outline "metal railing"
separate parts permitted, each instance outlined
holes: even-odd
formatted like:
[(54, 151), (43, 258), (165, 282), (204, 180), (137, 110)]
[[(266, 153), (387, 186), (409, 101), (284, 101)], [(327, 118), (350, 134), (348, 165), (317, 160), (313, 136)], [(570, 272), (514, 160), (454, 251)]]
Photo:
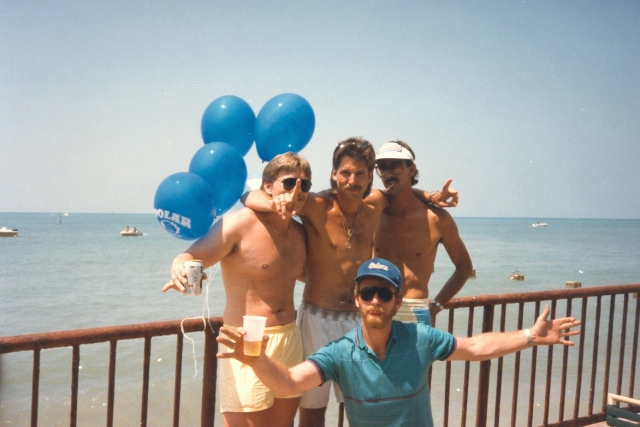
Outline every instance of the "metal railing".
[[(637, 295), (640, 285), (636, 284), (482, 296), (457, 298), (449, 302), (448, 330), (456, 335), (456, 320), (463, 313), (460, 309), (468, 308), (466, 322), (460, 322), (467, 336), (480, 332), (513, 330), (531, 326), (540, 313), (543, 301), (551, 306), (551, 317), (574, 316), (582, 321), (580, 336), (575, 340), (576, 347), (538, 347), (490, 361), (480, 362), (475, 387), (476, 400), (474, 425), (479, 427), (507, 425), (514, 426), (582, 426), (604, 421), (607, 394), (611, 389), (612, 372), (617, 369), (614, 389), (617, 394), (640, 395), (640, 384), (635, 381), (638, 356), (638, 343), (640, 316), (640, 305)], [(459, 362), (447, 362), (444, 374), (444, 399), (441, 423), (435, 423), (444, 426), (455, 425), (466, 426), (470, 407), (469, 399), (472, 394), (471, 362), (466, 362), (462, 379), (461, 402), (452, 402), (452, 365)], [(475, 311), (482, 307), (481, 331), (476, 330), (479, 322), (474, 322)], [(520, 405), (522, 391), (526, 392), (526, 405)], [(453, 414), (460, 414), (454, 425), (450, 419)], [(510, 396), (502, 396), (505, 388), (511, 388)], [(601, 338), (602, 328), (606, 328), (606, 336)], [(498, 306), (500, 310), (499, 320), (495, 318)], [(522, 390), (521, 384), (528, 384), (528, 390)], [(432, 407), (435, 391), (432, 386)], [(490, 378), (495, 371), (495, 382)], [(543, 389), (537, 386), (543, 381)], [(557, 415), (552, 415), (552, 408)]]
[(147, 425), (151, 354), (151, 341), (153, 337), (176, 335), (176, 353), (173, 413), (173, 426), (179, 426), (183, 345), (183, 333), (196, 332), (204, 332), (204, 359), (202, 393), (201, 426), (214, 426), (214, 417), (217, 370), (217, 360), (216, 356), (218, 345), (215, 339), (223, 322), (221, 317), (211, 317), (204, 326), (203, 319), (192, 319), (108, 327), (52, 332), (0, 338), (0, 354), (27, 351), (33, 351), (33, 364), (31, 402), (31, 426), (36, 427), (38, 423), (39, 393), (41, 350), (65, 347), (72, 347), (71, 374), (70, 426), (77, 426), (78, 391), (80, 360), (80, 346), (108, 342), (110, 346), (108, 374), (107, 427), (112, 427), (114, 422), (115, 382), (117, 343), (123, 340), (144, 339), (144, 357), (140, 423), (143, 427)]
[[(639, 284), (457, 298), (446, 304), (449, 313), (440, 316), (440, 321), (447, 319), (447, 329), (456, 335), (471, 335), (481, 332), (513, 330), (531, 326), (541, 311), (543, 302), (551, 305), (551, 317), (574, 316), (582, 320), (582, 333), (575, 341), (574, 348), (556, 346), (531, 349), (491, 361), (477, 363), (463, 362), (446, 362), (445, 369), (432, 369), (430, 376), (432, 406), (436, 425), (466, 426), (469, 419), (475, 418), (474, 426), (581, 426), (604, 421), (607, 393), (612, 392), (632, 397), (640, 395), (640, 381), (636, 382), (640, 321)], [(70, 426), (77, 425), (80, 346), (109, 342), (108, 389), (106, 407), (107, 426), (111, 427), (114, 422), (116, 356), (118, 341), (144, 338), (144, 354), (140, 425), (147, 426), (152, 337), (176, 335), (176, 355), (173, 406), (173, 426), (179, 426), (180, 417), (183, 332), (203, 332), (203, 319), (185, 320), (35, 334), (0, 338), (0, 354), (31, 351), (33, 355), (31, 395), (31, 426), (38, 426), (41, 350), (60, 347), (72, 347), (71, 375)], [(204, 361), (200, 422), (203, 427), (213, 426), (215, 417), (217, 354), (218, 345), (215, 340), (222, 322), (220, 317), (208, 318), (204, 333)], [(479, 320), (475, 314), (481, 307), (483, 311)], [(463, 370), (453, 369), (461, 363), (465, 365)], [(475, 393), (475, 404), (469, 401)], [(337, 422), (342, 426), (342, 413)]]

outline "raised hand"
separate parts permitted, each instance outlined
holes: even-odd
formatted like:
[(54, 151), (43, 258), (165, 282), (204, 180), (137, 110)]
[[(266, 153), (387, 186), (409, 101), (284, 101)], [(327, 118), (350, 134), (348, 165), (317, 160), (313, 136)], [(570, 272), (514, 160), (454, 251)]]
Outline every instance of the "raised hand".
[(436, 205), (440, 207), (456, 207), (458, 203), (459, 196), (458, 191), (450, 187), (452, 180), (451, 178), (446, 181), (441, 190), (437, 192), (433, 195), (432, 202)]
[(296, 184), (292, 192), (287, 192), (280, 195), (274, 198), (273, 200), (277, 213), (284, 219), (297, 215), (297, 213), (294, 208), (296, 202), (301, 191), (301, 180), (297, 178)]
[(530, 329), (534, 336), (535, 345), (544, 344), (552, 345), (557, 344), (572, 346), (576, 344), (571, 341), (566, 338), (581, 334), (579, 329), (573, 330), (572, 328), (580, 325), (581, 321), (577, 320), (573, 317), (569, 317), (547, 320), (551, 310), (547, 304), (543, 311), (536, 321), (535, 325)]

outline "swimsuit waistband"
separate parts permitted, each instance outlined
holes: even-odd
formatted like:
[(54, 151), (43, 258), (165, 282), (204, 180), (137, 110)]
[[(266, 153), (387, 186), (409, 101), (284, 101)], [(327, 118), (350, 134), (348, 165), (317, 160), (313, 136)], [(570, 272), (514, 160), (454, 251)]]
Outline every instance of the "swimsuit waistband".
[(334, 321), (351, 321), (360, 319), (360, 315), (359, 311), (337, 311), (327, 310), (320, 307), (314, 305), (305, 301), (302, 301), (301, 308), (311, 315)]
[[(285, 325), (280, 325), (268, 327), (265, 327), (264, 334), (283, 333), (288, 331), (296, 327), (296, 322), (292, 322)], [(240, 326), (235, 326), (229, 325), (225, 323), (224, 326), (230, 330), (235, 332)]]

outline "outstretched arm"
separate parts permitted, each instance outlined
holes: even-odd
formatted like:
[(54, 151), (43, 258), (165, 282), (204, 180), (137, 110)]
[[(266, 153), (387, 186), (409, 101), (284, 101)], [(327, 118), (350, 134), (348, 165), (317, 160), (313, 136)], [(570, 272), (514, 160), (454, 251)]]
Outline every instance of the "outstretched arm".
[(456, 207), (457, 205), (459, 196), (458, 191), (450, 187), (452, 180), (450, 177), (445, 183), (440, 191), (432, 192), (427, 192), (422, 190), (416, 189), (413, 190), (415, 196), (424, 203), (429, 203), (441, 207)]
[(547, 320), (551, 310), (547, 304), (542, 313), (538, 318), (532, 328), (524, 330), (503, 333), (497, 332), (486, 333), (466, 338), (457, 338), (457, 344), (455, 350), (447, 360), (461, 360), (478, 361), (496, 358), (522, 350), (535, 345), (549, 345), (560, 344), (573, 347), (574, 343), (565, 338), (581, 334), (579, 330), (571, 330), (582, 323), (572, 317)]
[(244, 356), (244, 337), (245, 331), (239, 327), (237, 332), (230, 331), (225, 326), (220, 329), (222, 334), (227, 335), (216, 337), (217, 341), (232, 350), (231, 352), (222, 352), (217, 354), (217, 358), (234, 358), (243, 363), (251, 366), (258, 377), (266, 386), (274, 391), (276, 395), (285, 396), (301, 393), (321, 384), (322, 378), (315, 365), (307, 361), (301, 363), (291, 368), (287, 368), (284, 364), (272, 359), (264, 353), (269, 337), (264, 335), (260, 356)]

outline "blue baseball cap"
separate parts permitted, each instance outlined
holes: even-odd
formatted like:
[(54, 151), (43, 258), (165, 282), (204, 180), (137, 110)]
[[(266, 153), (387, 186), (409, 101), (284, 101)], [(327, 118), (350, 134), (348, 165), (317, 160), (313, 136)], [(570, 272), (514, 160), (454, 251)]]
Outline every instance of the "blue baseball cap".
[(374, 258), (362, 264), (358, 271), (355, 281), (357, 282), (365, 277), (378, 277), (387, 281), (399, 290), (402, 285), (402, 276), (398, 268), (394, 264), (387, 260), (380, 258)]

